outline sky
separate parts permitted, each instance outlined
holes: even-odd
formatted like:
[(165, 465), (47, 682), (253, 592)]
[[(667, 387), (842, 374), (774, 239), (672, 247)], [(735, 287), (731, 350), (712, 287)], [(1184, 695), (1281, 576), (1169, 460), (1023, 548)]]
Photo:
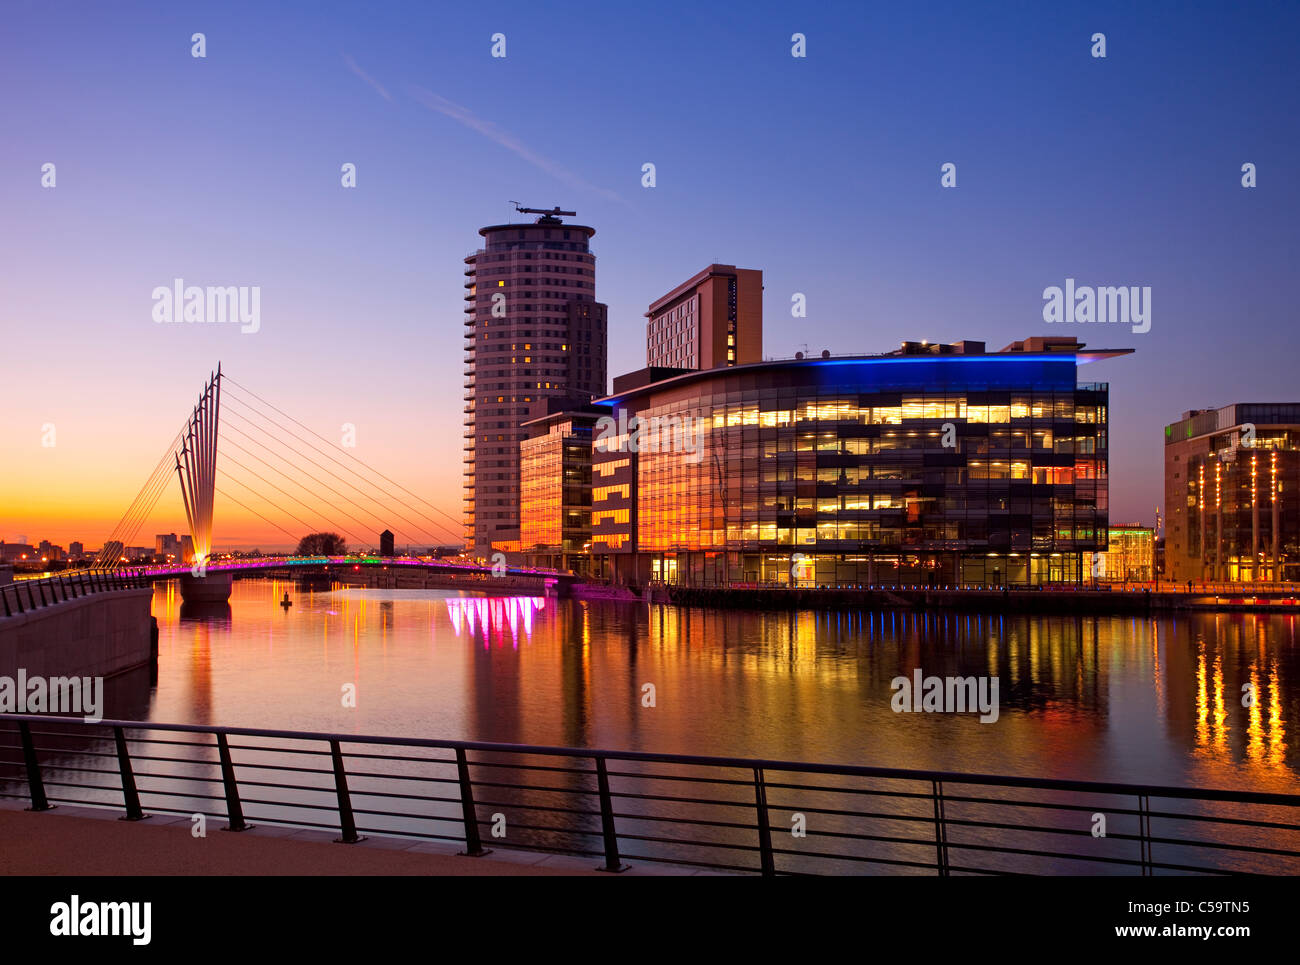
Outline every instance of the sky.
[[(1111, 520), (1152, 522), (1162, 494), (1162, 429), (1189, 408), (1298, 400), (1295, 280), (1299, 204), (1296, 54), (1300, 6), (1293, 3), (486, 3), (74, 3), (5, 1), (0, 8), (0, 535), (99, 545), (141, 488), (216, 366), (332, 441), (353, 425), (357, 457), (457, 518), (461, 501), (463, 258), (479, 245), (478, 227), (518, 219), (510, 203), (564, 208), (595, 229), (596, 297), (609, 305), (610, 377), (643, 366), (645, 306), (712, 261), (764, 270), (765, 354), (889, 352), (903, 339), (984, 340), (992, 349), (1031, 335), (1075, 335), (1094, 347), (1132, 347), (1136, 353), (1081, 369), (1080, 379), (1111, 384)], [(1151, 328), (1045, 324), (1042, 291), (1069, 278), (1081, 285), (1151, 287)], [(260, 327), (155, 323), (153, 291), (179, 277), (188, 285), (260, 287)], [(217, 548), (285, 543), (284, 532), (217, 497)], [(169, 487), (137, 543), (186, 526), (177, 486)], [(342, 164), (356, 164), (356, 188), (341, 186)], [(956, 187), (940, 185), (944, 163), (956, 164)], [(806, 57), (791, 56), (793, 33), (806, 36)], [(806, 296), (807, 318), (791, 316), (794, 294)], [(1255, 164), (1257, 186), (1242, 187), (1244, 163)], [(1106, 57), (1091, 56), (1096, 32), (1106, 35)], [(492, 57), (493, 34), (505, 34), (505, 57)], [(655, 186), (642, 186), (643, 164), (655, 164)], [(194, 33), (203, 32), (206, 57), (193, 57)], [(55, 164), (55, 186), (42, 186), (44, 164)]]

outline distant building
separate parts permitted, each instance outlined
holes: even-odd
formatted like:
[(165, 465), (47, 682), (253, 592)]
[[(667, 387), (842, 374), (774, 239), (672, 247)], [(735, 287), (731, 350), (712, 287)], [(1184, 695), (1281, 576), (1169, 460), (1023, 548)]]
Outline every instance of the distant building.
[(63, 547), (53, 544), (47, 540), (42, 540), (37, 549), (38, 557), (44, 561), (54, 561), (63, 559), (65, 555)]
[(738, 269), (734, 266), (714, 264), (701, 271), (652, 303), (647, 312), (647, 366), (698, 369), (749, 364), (762, 361), (762, 270)]
[(1300, 579), (1300, 488), (1295, 482), (1300, 476), (1300, 403), (1281, 404), (1239, 403), (1216, 409), (1192, 410), (1165, 428), (1165, 564), (1167, 577), (1174, 581), (1292, 581)]
[(175, 533), (165, 534), (156, 535), (155, 540), (155, 553), (160, 556), (181, 559), (181, 545)]
[(38, 559), (36, 547), (24, 542), (7, 543), (0, 540), (0, 561), (17, 562)]
[(386, 529), (380, 534), (379, 541), (380, 548), (379, 555), (385, 557), (395, 557), (394, 544), (395, 537), (391, 531)]
[(182, 562), (188, 563), (192, 562), (194, 553), (192, 536), (188, 534), (183, 534), (180, 539), (180, 548), (181, 554), (180, 558)]
[(1100, 554), (1103, 560), (1100, 578), (1108, 582), (1146, 582), (1154, 579), (1155, 567), (1155, 528), (1134, 524), (1110, 524), (1107, 552)]
[(73, 541), (69, 543), (68, 554), (70, 560), (81, 560), (85, 555), (83, 543), (79, 541)]

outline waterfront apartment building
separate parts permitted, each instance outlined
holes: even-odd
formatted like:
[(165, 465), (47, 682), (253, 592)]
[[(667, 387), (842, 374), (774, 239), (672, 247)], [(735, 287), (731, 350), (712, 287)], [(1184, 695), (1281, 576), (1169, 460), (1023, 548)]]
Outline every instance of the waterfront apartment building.
[(1155, 578), (1155, 529), (1136, 523), (1125, 524), (1112, 524), (1109, 529), (1108, 548), (1104, 554), (1099, 578), (1109, 582), (1148, 582)]
[(593, 429), (601, 413), (590, 408), (580, 411), (553, 411), (524, 424), (527, 436), (521, 444), (520, 465), (520, 507), (521, 549), (531, 565), (570, 570), (580, 574), (586, 574), (591, 533)]
[(622, 583), (744, 584), (801, 582), (829, 585), (890, 583), (1041, 584), (1089, 582), (1092, 553), (1106, 551), (1108, 528), (1108, 385), (1078, 382), (1078, 365), (1128, 353), (1128, 349), (1087, 351), (1073, 338), (1031, 338), (989, 353), (979, 341), (929, 345), (910, 341), (889, 355), (759, 362), (615, 384), (615, 394), (602, 400), (617, 423), (617, 436), (592, 447), (592, 573)]
[(562, 398), (586, 402), (607, 392), (607, 311), (595, 295), (595, 256), (589, 247), (594, 228), (562, 222), (560, 215), (572, 215), (557, 208), (528, 224), (503, 224), (480, 228), (483, 246), (465, 258), (464, 503), (465, 535), (469, 550), (518, 549), (520, 540), (519, 505), (519, 454), (529, 410), (539, 400)]
[(1280, 404), (1240, 403), (1216, 409), (1191, 410), (1165, 429), (1165, 563), (1167, 576), (1173, 581), (1271, 581), (1300, 579), (1300, 403)]
[(647, 312), (647, 366), (689, 369), (705, 369), (754, 363), (762, 360), (762, 271), (727, 265), (712, 264), (652, 303)]

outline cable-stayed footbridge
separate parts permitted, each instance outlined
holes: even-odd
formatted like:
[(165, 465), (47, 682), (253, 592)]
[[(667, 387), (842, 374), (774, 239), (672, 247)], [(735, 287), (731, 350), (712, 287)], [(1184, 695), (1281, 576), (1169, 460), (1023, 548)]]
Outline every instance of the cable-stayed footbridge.
[[(301, 572), (379, 567), (436, 572), (469, 588), (484, 588), (484, 578), (507, 577), (506, 585), (570, 583), (572, 575), (558, 571), (506, 565), (503, 558), (483, 562), (396, 555), (393, 550), (347, 554), (331, 539), (302, 542), (310, 533), (337, 536), (358, 549), (384, 543), (381, 533), (398, 545), (431, 547), (461, 544), (461, 522), (222, 372), (220, 364), (207, 381), (191, 413), (169, 445), (91, 565), (98, 570), (130, 569), (154, 579), (180, 578), (186, 600), (228, 600), (233, 575), (290, 570)], [(131, 566), (124, 555), (175, 480), (179, 484), (192, 550), (167, 565)], [(214, 519), (218, 497), (277, 530), (307, 552), (250, 556), (222, 556), (214, 546)]]

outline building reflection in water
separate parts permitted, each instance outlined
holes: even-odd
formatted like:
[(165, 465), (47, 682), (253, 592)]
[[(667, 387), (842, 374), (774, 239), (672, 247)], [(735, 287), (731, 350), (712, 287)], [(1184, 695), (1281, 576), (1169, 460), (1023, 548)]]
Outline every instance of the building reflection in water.
[(448, 615), (456, 636), (461, 636), (463, 630), (472, 636), (481, 636), (485, 648), (490, 646), (494, 630), (499, 644), (504, 643), (504, 631), (509, 628), (512, 646), (517, 650), (521, 629), (526, 639), (532, 636), (535, 615), (546, 607), (546, 597), (455, 597), (446, 599)]

